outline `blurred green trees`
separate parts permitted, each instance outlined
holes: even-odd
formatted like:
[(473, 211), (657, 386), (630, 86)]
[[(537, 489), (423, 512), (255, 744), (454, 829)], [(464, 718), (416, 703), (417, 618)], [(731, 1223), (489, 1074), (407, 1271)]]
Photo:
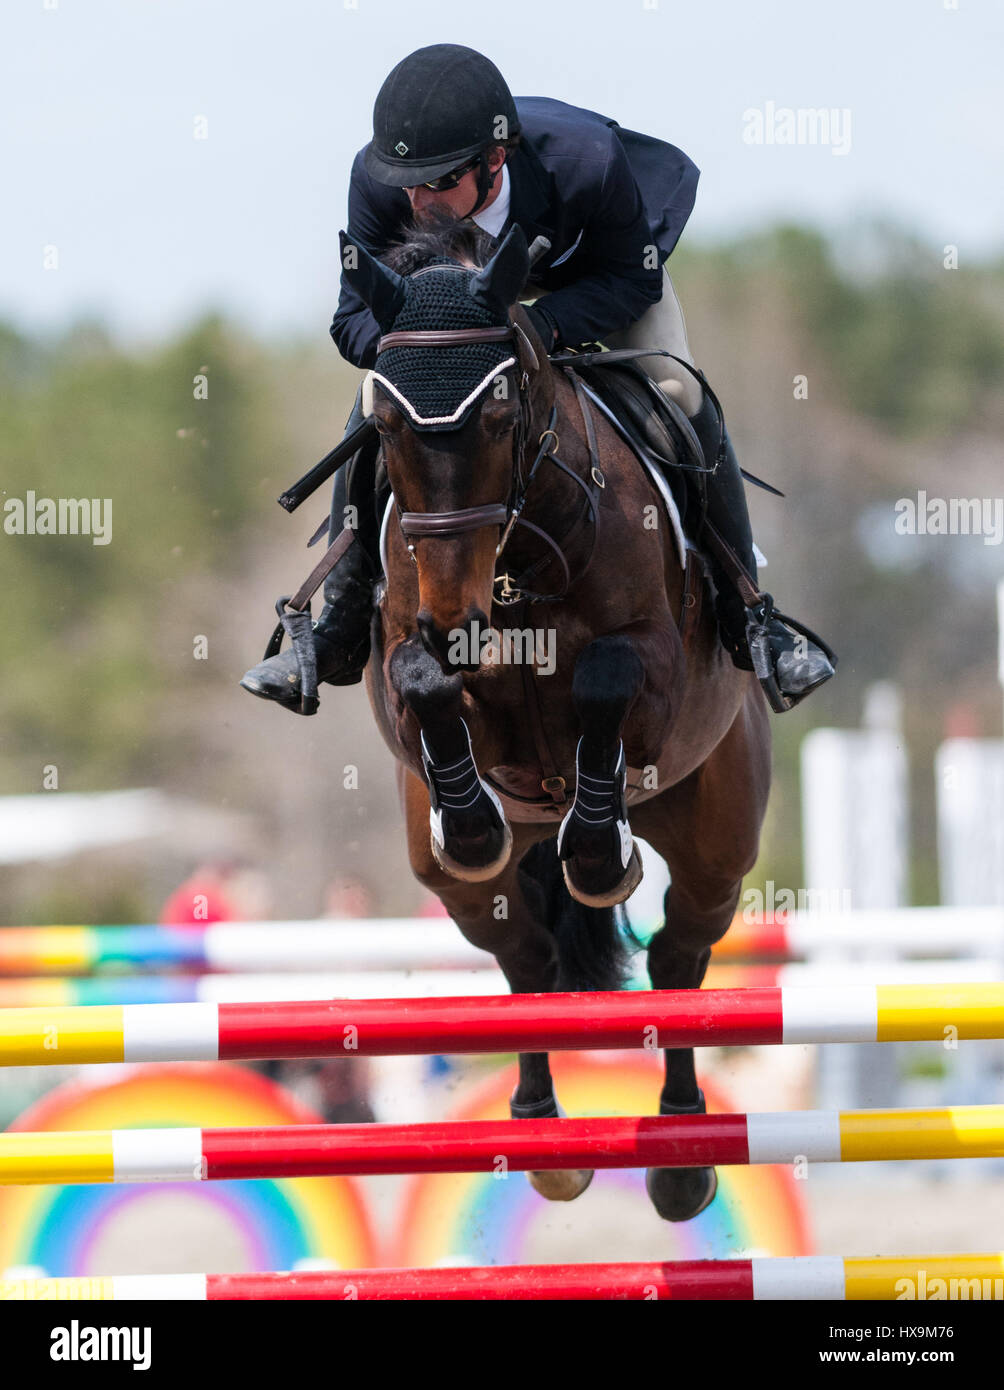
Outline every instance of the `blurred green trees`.
[(0, 696), (6, 789), (37, 790), (39, 760), (73, 769), (74, 787), (109, 786), (147, 778), (163, 702), (187, 696), (201, 673), (198, 664), (160, 661), (162, 639), (176, 616), (180, 590), (194, 575), (210, 586), (214, 572), (225, 574), (246, 541), (244, 528), (259, 499), (250, 482), (278, 437), (269, 397), (267, 360), (260, 350), (238, 341), (218, 318), (207, 318), (178, 340), (146, 353), (121, 351), (97, 325), (80, 325), (56, 342), (40, 344), (5, 328), (0, 333), (0, 369), (5, 385), (0, 412), (0, 436), (4, 497), (111, 498), (112, 540), (96, 546), (90, 536), (0, 535), (0, 589), (5, 594), (3, 680)]

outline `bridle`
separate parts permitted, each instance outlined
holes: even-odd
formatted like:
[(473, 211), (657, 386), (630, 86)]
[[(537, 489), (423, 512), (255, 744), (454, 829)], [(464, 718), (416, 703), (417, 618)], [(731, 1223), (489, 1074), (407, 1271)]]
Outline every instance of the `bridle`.
[[(454, 537), (492, 525), (502, 528), (495, 559), (501, 556), (517, 524), (543, 540), (552, 552), (513, 580), (508, 573), (496, 576), (496, 604), (509, 605), (528, 599), (535, 601), (556, 601), (564, 597), (573, 581), (563, 548), (588, 518), (593, 524), (593, 541), (587, 561), (575, 578), (581, 578), (591, 562), (596, 543), (599, 519), (598, 497), (606, 482), (599, 468), (595, 434), (588, 403), (575, 375), (569, 372), (584, 419), (590, 456), (592, 487), (556, 456), (559, 443), (556, 431), (557, 405), (552, 405), (548, 423), (537, 439), (534, 458), (524, 476), (524, 465), (532, 424), (529, 388), (531, 375), (541, 370), (537, 355), (524, 330), (511, 319), (506, 326), (441, 330), (406, 330), (391, 332), (379, 338), (377, 353), (392, 347), (445, 347), (476, 343), (514, 343), (519, 376), (519, 414), (513, 432), (513, 458), (509, 496), (503, 501), (438, 512), (404, 512), (396, 502), (400, 526), (413, 562), (417, 565), (416, 540)], [(530, 487), (543, 460), (547, 459), (582, 487), (586, 497), (586, 507), (559, 543), (540, 527), (521, 516)], [(526, 587), (556, 556), (562, 569), (564, 581), (561, 589), (554, 593), (537, 593)]]
[[(478, 343), (515, 343), (520, 372), (519, 395), (520, 409), (513, 436), (514, 482), (520, 479), (520, 462), (529, 421), (529, 401), (528, 390), (531, 372), (540, 369), (537, 357), (526, 335), (518, 325), (511, 321), (506, 326), (442, 330), (406, 330), (388, 333), (379, 339), (377, 353), (393, 347), (447, 347)], [(415, 558), (413, 539), (456, 536), (485, 526), (498, 525), (511, 529), (507, 524), (511, 513), (511, 488), (510, 500), (441, 512), (399, 512), (400, 524), (411, 554)]]

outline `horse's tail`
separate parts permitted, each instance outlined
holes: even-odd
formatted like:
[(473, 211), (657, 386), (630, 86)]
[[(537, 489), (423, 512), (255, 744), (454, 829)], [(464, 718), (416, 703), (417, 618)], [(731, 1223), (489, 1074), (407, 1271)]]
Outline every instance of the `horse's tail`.
[(623, 906), (596, 908), (581, 904), (571, 896), (565, 883), (557, 850), (556, 836), (533, 845), (521, 858), (518, 873), (521, 887), (535, 917), (553, 933), (558, 955), (558, 973), (555, 989), (567, 991), (614, 990), (622, 988), (629, 975), (629, 941), (631, 936)]

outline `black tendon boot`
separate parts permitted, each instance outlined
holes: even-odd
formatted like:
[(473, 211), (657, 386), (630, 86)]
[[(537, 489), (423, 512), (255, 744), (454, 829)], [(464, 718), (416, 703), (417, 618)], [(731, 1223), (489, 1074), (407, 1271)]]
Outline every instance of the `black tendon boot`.
[[(374, 585), (379, 575), (377, 556), (377, 530), (374, 506), (374, 473), (377, 449), (373, 443), (366, 445), (335, 475), (329, 536), (332, 541), (345, 526), (347, 501), (356, 508), (355, 525), (356, 538), (323, 583), (325, 604), (313, 626), (318, 681), (338, 686), (358, 684), (369, 657)], [(291, 648), (261, 662), (246, 673), (239, 685), (254, 695), (277, 702), (297, 713), (301, 712), (301, 673), (295, 651)], [(346, 428), (349, 432), (362, 420), (358, 401)]]
[[(723, 642), (737, 668), (755, 671), (773, 709), (778, 713), (790, 708), (835, 674), (836, 656), (811, 630), (775, 610), (771, 595), (763, 595), (763, 602), (751, 608), (747, 607), (732, 578), (723, 567), (719, 557), (711, 555), (716, 591), (716, 613)], [(708, 519), (757, 586), (757, 568), (743, 478), (728, 432), (724, 432), (724, 447), (716, 472), (708, 476)], [(719, 454), (720, 425), (717, 411), (705, 391), (700, 411), (691, 420), (709, 466)]]

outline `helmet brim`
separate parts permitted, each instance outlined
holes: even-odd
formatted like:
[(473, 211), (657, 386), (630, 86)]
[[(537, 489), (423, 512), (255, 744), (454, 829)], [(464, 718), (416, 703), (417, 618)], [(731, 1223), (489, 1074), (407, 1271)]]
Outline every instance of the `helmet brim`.
[(419, 163), (402, 159), (391, 159), (378, 150), (373, 141), (363, 150), (363, 162), (366, 172), (378, 183), (385, 186), (400, 188), (414, 187), (441, 177), (481, 152), (481, 143), (473, 145), (430, 163)]

